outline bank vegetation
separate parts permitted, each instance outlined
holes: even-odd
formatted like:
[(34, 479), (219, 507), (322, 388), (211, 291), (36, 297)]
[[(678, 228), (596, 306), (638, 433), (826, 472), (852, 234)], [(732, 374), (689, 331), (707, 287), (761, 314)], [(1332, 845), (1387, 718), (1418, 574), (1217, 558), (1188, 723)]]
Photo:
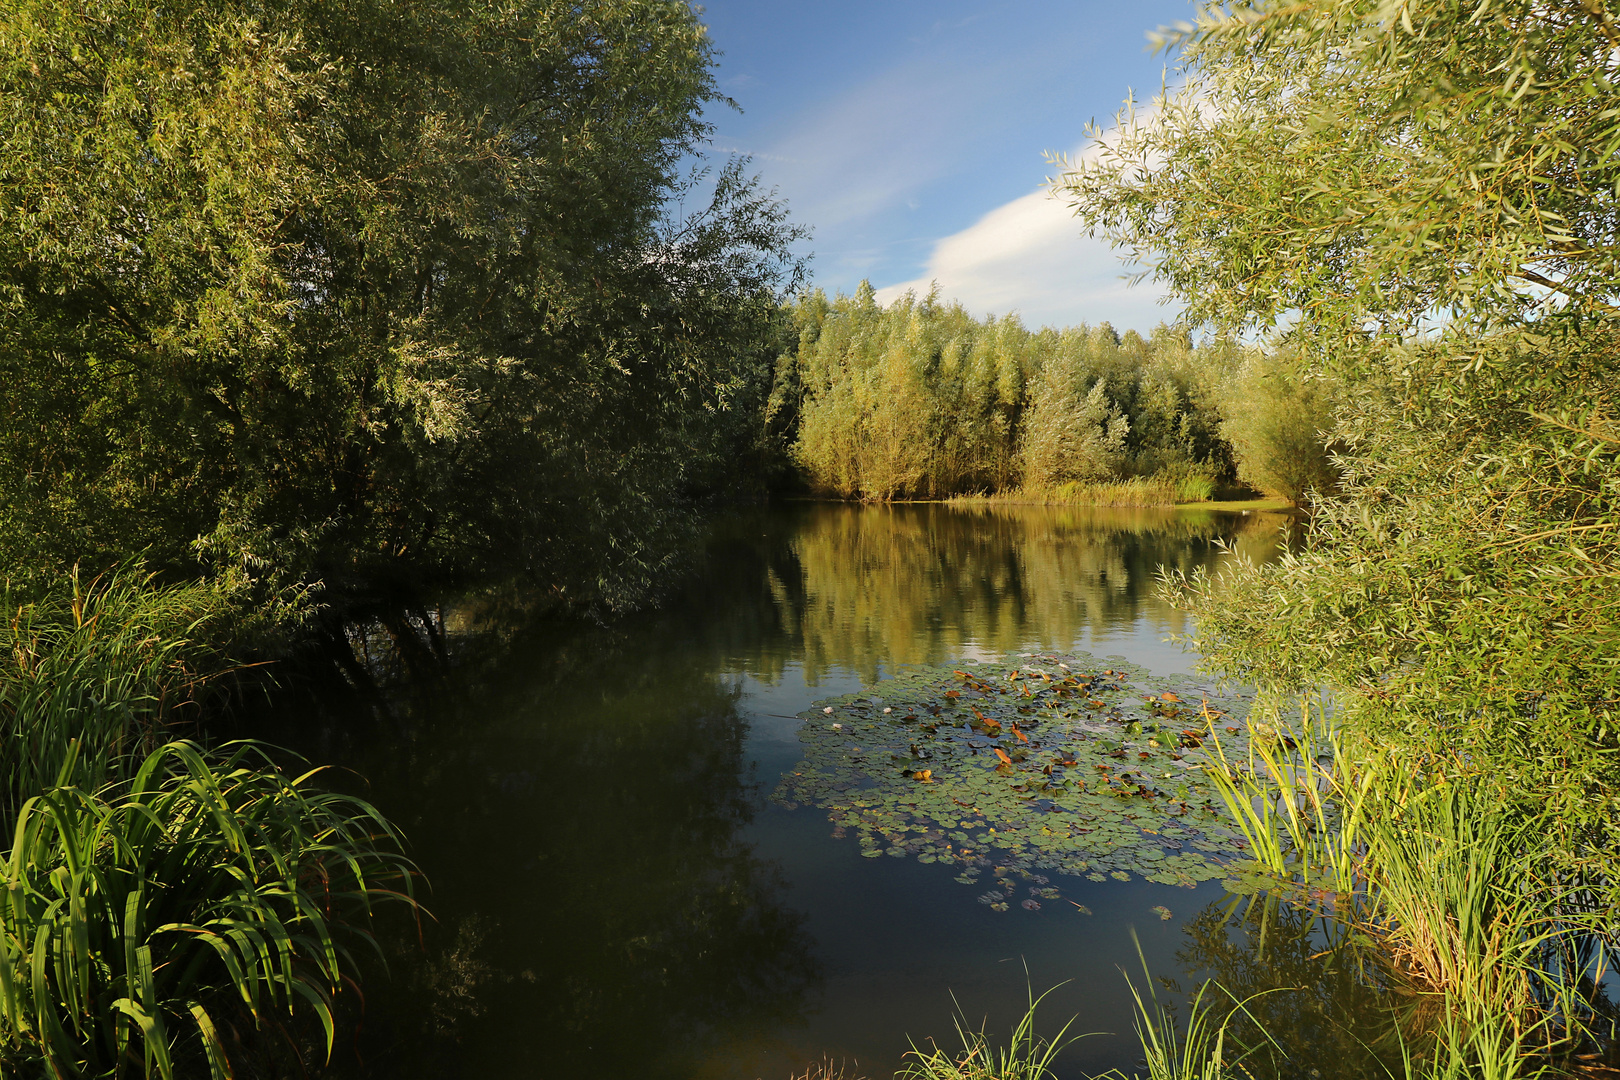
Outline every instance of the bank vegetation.
[[(1191, 613), (1205, 667), (1267, 691), (1271, 749), (1222, 768), (1273, 896), (1320, 906), (1372, 936), (1395, 976), (1386, 998), (1402, 1012), (1403, 1056), (1387, 1067), (1423, 1077), (1535, 1077), (1614, 1065), (1617, 1013), (1603, 982), (1620, 957), (1620, 444), (1613, 389), (1620, 384), (1620, 244), (1616, 243), (1620, 132), (1614, 57), (1620, 34), (1611, 5), (1262, 0), (1201, 8), (1196, 23), (1163, 33), (1176, 52), (1178, 81), (1147, 111), (1127, 110), (1084, 160), (1062, 163), (1052, 188), (1088, 227), (1141, 257), (1195, 323), (1223, 333), (1264, 335), (1295, 357), (1302, 379), (1334, 386), (1339, 495), (1316, 503), (1299, 551), (1266, 566), (1231, 564), (1220, 576), (1166, 574), (1164, 594)], [(1204, 1076), (1223, 1072), (1218, 1054), (1203, 1059)]]

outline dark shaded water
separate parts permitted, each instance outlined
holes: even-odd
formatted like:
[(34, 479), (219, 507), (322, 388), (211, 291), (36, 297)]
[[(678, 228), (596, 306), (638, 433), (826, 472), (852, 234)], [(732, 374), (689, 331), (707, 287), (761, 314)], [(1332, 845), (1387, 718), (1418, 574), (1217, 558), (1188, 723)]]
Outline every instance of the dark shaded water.
[[(703, 569), (672, 604), (612, 626), (532, 627), (497, 599), (463, 605), (446, 619), (461, 660), (450, 672), (339, 716), (282, 716), (271, 738), (366, 777), (368, 797), (404, 828), (433, 889), (421, 945), (410, 927), (396, 926), (387, 943), (392, 981), (371, 980), (360, 1026), (340, 1040), (338, 1074), (402, 1077), (661, 1077), (783, 1080), (821, 1057), (855, 1060), (868, 1077), (889, 1076), (913, 1041), (951, 1036), (955, 1011), (1004, 1034), (1028, 996), (1061, 983), (1042, 1010), (1047, 1032), (1077, 1014), (1076, 1031), (1111, 1033), (1083, 1039), (1064, 1058), (1068, 1074), (1133, 1066), (1138, 1056), (1124, 971), (1142, 979), (1133, 931), (1152, 973), (1183, 984), (1208, 971), (1255, 988), (1287, 976), (1256, 957), (1257, 928), (1225, 910), (1218, 882), (1192, 888), (1062, 878), (1062, 892), (1091, 910), (992, 911), (947, 866), (861, 856), (853, 839), (833, 839), (823, 812), (766, 803), (779, 777), (799, 760), (798, 715), (819, 699), (860, 689), (905, 664), (1003, 656), (1023, 650), (1091, 650), (1166, 672), (1189, 670), (1189, 658), (1162, 638), (1185, 627), (1151, 590), (1158, 567), (1191, 568), (1274, 553), (1280, 518), (1179, 512), (804, 505), (734, 515), (717, 524)], [(1296, 1001), (1289, 1023), (1311, 1023)]]

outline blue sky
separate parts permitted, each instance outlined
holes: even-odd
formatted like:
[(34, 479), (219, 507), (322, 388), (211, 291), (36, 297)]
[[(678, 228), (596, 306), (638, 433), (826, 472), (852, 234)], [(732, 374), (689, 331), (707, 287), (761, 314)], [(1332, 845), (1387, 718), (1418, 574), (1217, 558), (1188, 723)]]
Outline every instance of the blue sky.
[(1104, 242), (1086, 239), (1064, 206), (1044, 194), (1045, 153), (1081, 150), (1087, 121), (1110, 122), (1129, 90), (1145, 103), (1159, 91), (1167, 58), (1148, 51), (1147, 32), (1193, 15), (1189, 0), (1090, 1), (826, 0), (710, 0), (701, 13), (721, 56), (717, 80), (744, 111), (713, 110), (715, 154), (749, 153), (756, 171), (788, 201), (795, 220), (812, 226), (813, 282), (829, 292), (850, 292), (867, 277), (886, 301), (907, 287), (923, 292), (932, 280), (978, 315), (1017, 311), (1030, 326), (1102, 322), (1146, 331), (1176, 310), (1155, 304), (1161, 293), (1149, 282), (1127, 289), (1123, 264)]

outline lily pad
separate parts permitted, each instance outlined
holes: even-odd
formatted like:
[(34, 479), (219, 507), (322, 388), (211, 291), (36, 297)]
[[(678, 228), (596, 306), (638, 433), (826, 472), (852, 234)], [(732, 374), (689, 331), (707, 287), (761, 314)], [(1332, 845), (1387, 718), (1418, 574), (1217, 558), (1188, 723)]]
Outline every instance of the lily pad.
[(1208, 783), (1201, 766), (1218, 747), (1229, 760), (1246, 758), (1248, 691), (1220, 691), (1189, 676), (1159, 677), (1118, 657), (1018, 656), (1002, 662), (912, 668), (858, 694), (816, 702), (800, 732), (804, 760), (786, 774), (772, 798), (782, 806), (811, 805), (824, 809), (837, 830), (855, 832), (864, 855), (921, 856), (959, 869), (958, 880), (972, 885), (985, 873), (1047, 884), (1041, 871), (1188, 886), (1223, 876), (1223, 865), (1246, 857), (1217, 794)]

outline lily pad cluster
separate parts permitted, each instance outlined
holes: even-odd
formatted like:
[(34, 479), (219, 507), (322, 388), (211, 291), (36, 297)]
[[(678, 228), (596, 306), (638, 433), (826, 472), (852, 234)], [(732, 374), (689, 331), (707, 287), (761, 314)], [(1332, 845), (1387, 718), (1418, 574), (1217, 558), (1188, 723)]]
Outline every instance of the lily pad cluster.
[(1223, 692), (1190, 676), (1157, 676), (1120, 658), (1043, 654), (1004, 661), (914, 668), (858, 694), (819, 702), (802, 717), (803, 761), (784, 777), (772, 799), (791, 810), (802, 804), (826, 809), (836, 838), (853, 833), (866, 857), (894, 856), (955, 865), (965, 885), (991, 875), (997, 888), (979, 898), (997, 911), (1016, 905), (1032, 910), (1059, 895), (1042, 871), (1085, 876), (1095, 881), (1140, 879), (1188, 887), (1223, 875), (1221, 863), (1245, 857), (1244, 846), (1201, 768), (1218, 743), (1228, 759), (1247, 757), (1247, 715), (1253, 695), (1241, 690)]

